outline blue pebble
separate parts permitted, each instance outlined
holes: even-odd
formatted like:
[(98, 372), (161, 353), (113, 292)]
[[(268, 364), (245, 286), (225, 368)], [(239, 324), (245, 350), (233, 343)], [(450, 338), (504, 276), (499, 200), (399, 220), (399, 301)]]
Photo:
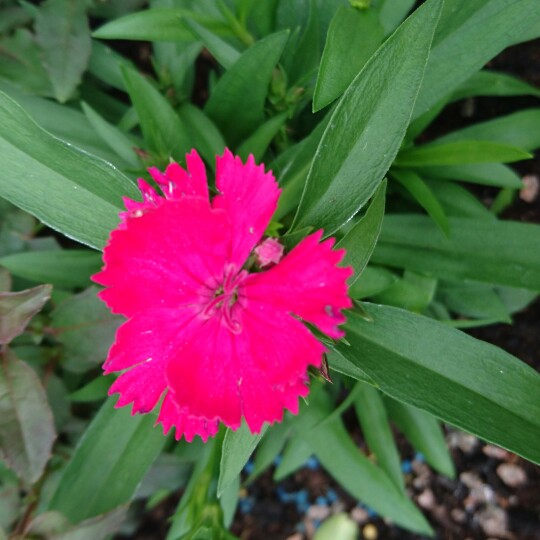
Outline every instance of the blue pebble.
[(244, 472), (249, 475), (250, 474), (253, 472), (254, 468), (254, 464), (252, 460), (248, 460), (244, 467)]
[(366, 507), (367, 512), (369, 517), (372, 518), (374, 518), (378, 516), (377, 512), (370, 508), (371, 507)]
[(403, 460), (401, 464), (401, 469), (404, 474), (410, 474), (412, 471), (412, 466), (410, 461), (408, 460)]
[(422, 463), (425, 462), (425, 457), (423, 453), (419, 452), (418, 451), (415, 455), (415, 456), (414, 460)]
[(311, 456), (307, 461), (305, 465), (305, 467), (311, 470), (315, 470), (319, 468), (319, 463), (318, 459), (314, 456)]
[(297, 503), (296, 507), (298, 512), (301, 514), (306, 514), (309, 509), (311, 505), (307, 502), (297, 502)]
[(252, 499), (248, 497), (244, 498), (239, 499), (239, 507), (240, 511), (242, 514), (246, 514), (250, 513), (253, 509), (254, 505), (254, 503)]
[(282, 456), (278, 454), (274, 459), (274, 464), (276, 467), (279, 466), (282, 460)]
[(315, 529), (317, 529), (319, 528), (321, 524), (321, 520), (317, 519), (314, 519), (312, 522), (313, 525)]
[(298, 504), (301, 504), (308, 503), (308, 494), (307, 490), (303, 489), (296, 493), (296, 500)]
[(322, 506), (326, 506), (328, 505), (328, 501), (326, 497), (320, 496), (316, 498), (315, 503), (317, 505)]
[(337, 501), (339, 498), (337, 494), (332, 488), (328, 489), (326, 494), (326, 498), (329, 504), (331, 504)]

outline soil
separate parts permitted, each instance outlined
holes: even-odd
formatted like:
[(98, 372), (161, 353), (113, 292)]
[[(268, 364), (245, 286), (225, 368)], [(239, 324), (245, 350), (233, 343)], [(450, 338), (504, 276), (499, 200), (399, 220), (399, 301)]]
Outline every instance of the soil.
[[(402, 457), (409, 458), (404, 461), (408, 491), (434, 528), (436, 540), (497, 539), (522, 540), (540, 540), (540, 468), (510, 453), (479, 441), (471, 436), (448, 429), (447, 438), (457, 470), (456, 479), (449, 479), (437, 474), (424, 463), (421, 456), (415, 456), (411, 447), (398, 437)], [(359, 523), (363, 539), (383, 539), (417, 540), (424, 538), (390, 525), (371, 511), (361, 506), (346, 493), (319, 466), (302, 469), (278, 486), (272, 480), (273, 467), (247, 490), (235, 517), (231, 531), (243, 540), (301, 540), (311, 537), (322, 516), (344, 510)], [(469, 331), (472, 335), (501, 347), (540, 371), (540, 299), (515, 316), (513, 325), (499, 324)], [(428, 133), (429, 138), (474, 123), (540, 104), (538, 99), (526, 97), (476, 98), (457, 103), (448, 108)], [(491, 69), (513, 74), (540, 88), (540, 39), (505, 50), (487, 66)], [(178, 496), (167, 500), (148, 514), (141, 529), (129, 537), (138, 539), (165, 538), (166, 517), (172, 515)], [(540, 197), (531, 202), (517, 199), (501, 217), (540, 224)], [(540, 175), (540, 153), (534, 159), (518, 164), (517, 169), (521, 175)], [(489, 205), (496, 192), (492, 188), (474, 187), (475, 193)]]

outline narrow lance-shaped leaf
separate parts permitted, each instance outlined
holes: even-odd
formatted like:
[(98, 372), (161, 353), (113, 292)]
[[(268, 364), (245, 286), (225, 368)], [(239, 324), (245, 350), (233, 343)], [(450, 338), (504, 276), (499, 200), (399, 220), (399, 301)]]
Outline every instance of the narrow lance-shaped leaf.
[(395, 157), (405, 133), (423, 75), (434, 31), (440, 12), (441, 4), (440, 0), (428, 0), (382, 45), (351, 84), (333, 113), (315, 156), (293, 226), (296, 231), (307, 226), (324, 228), (326, 234), (331, 234), (356, 213), (372, 195)]
[(52, 446), (56, 436), (52, 414), (47, 402), (45, 392), (36, 374), (28, 365), (16, 358), (13, 352), (8, 350), (0, 356), (0, 456), (16, 473), (28, 487), (40, 478), (51, 455)]
[(118, 224), (118, 213), (122, 207), (121, 195), (138, 198), (136, 188), (126, 177), (111, 165), (52, 136), (35, 124), (20, 106), (4, 94), (0, 93), (0, 168), (10, 171), (9, 175), (0, 175), (0, 195), (38, 218), (48, 225), (68, 236), (94, 247), (102, 247), (111, 231)]
[(383, 470), (375, 466), (368, 458), (364, 456), (352, 441), (340, 419), (320, 425), (306, 434), (307, 441), (326, 470), (348, 491), (355, 497), (400, 525), (414, 531), (425, 534), (431, 534), (431, 528), (421, 513), (414, 505), (391, 481)]
[(405, 167), (416, 167), (464, 164), (491, 163), (506, 163), (529, 159), (532, 155), (521, 149), (511, 145), (488, 141), (472, 140), (463, 140), (443, 143), (438, 141), (433, 143), (406, 150), (399, 155), (395, 162), (396, 166)]
[(154, 152), (164, 161), (168, 161), (171, 156), (177, 159), (183, 159), (186, 153), (190, 152), (191, 146), (186, 131), (179, 117), (167, 100), (152, 84), (136, 71), (126, 68), (122, 68), (128, 92), (138, 115), (145, 141), (148, 145), (150, 150)]
[(392, 399), (388, 397), (385, 401), (386, 407), (392, 420), (398, 427), (416, 449), (423, 454), (427, 462), (438, 471), (443, 474), (452, 478), (455, 476), (455, 468), (450, 455), (441, 427), (436, 419), (428, 413), (419, 409)]
[(412, 118), (417, 118), (450, 93), (505, 48), (515, 43), (516, 37), (524, 34), (540, 20), (540, 3), (536, 0), (446, 0), (439, 27), (438, 27), (424, 78)]
[(36, 39), (43, 53), (43, 62), (48, 72), (57, 98), (61, 103), (68, 100), (80, 82), (89, 60), (91, 51), (91, 44), (90, 31), (86, 15), (86, 3), (78, 0), (48, 0), (39, 7), (35, 23)]
[[(155, 418), (151, 415), (131, 416), (128, 408), (114, 409), (114, 399), (109, 399), (102, 407), (87, 429), (79, 443), (72, 458), (64, 470), (62, 476), (49, 504), (49, 509), (58, 511), (65, 515), (73, 524), (110, 511), (130, 501), (137, 487), (152, 463), (161, 451), (167, 439), (163, 435), (160, 428), (151, 429)], [(81, 493), (85, 494), (84, 505), (80, 501)]]
[(87, 250), (51, 250), (49, 251), (32, 251), (15, 254), (0, 258), (0, 264), (11, 271), (15, 275), (34, 281), (50, 283), (55, 286), (67, 288), (88, 286), (90, 282), (90, 276), (98, 271), (101, 265), (101, 258), (98, 252)]
[(355, 312), (349, 312), (346, 328), (348, 345), (341, 341), (335, 348), (348, 362), (341, 362), (337, 369), (353, 377), (357, 366), (369, 375), (380, 389), (391, 397), (427, 411), (444, 421), (512, 451), (536, 463), (540, 463), (540, 375), (527, 365), (495, 346), (475, 339), (434, 320), (392, 307), (362, 304), (372, 320), (368, 321)]
[(217, 491), (218, 497), (222, 495), (231, 483), (238, 477), (244, 466), (262, 438), (266, 430), (266, 426), (259, 434), (253, 435), (245, 423), (237, 431), (227, 430), (223, 443), (221, 458), (219, 479)]
[(522, 110), (508, 115), (472, 125), (452, 132), (438, 139), (437, 143), (444, 143), (475, 140), (480, 141), (489, 141), (501, 144), (505, 144), (517, 147), (527, 151), (531, 151), (540, 147), (540, 108)]
[(446, 239), (428, 217), (417, 215), (389, 215), (385, 217), (380, 238), (372, 257), (373, 262), (412, 270), (450, 279), (466, 279), (530, 289), (540, 291), (540, 226), (516, 222), (470, 218), (449, 217), (450, 236)]
[(372, 10), (359, 10), (349, 6), (342, 6), (336, 13), (330, 24), (316, 84), (313, 101), (313, 112), (318, 111), (339, 97), (346, 89), (381, 43), (383, 38), (383, 30), (378, 21), (376, 13)]
[(351, 287), (358, 280), (365, 268), (369, 260), (377, 242), (381, 230), (384, 215), (386, 188), (387, 183), (385, 179), (377, 190), (365, 214), (341, 240), (337, 243), (336, 248), (342, 248), (346, 249), (346, 253), (343, 263), (345, 265), (352, 265), (355, 271), (354, 275), (350, 278), (348, 283)]
[(264, 119), (264, 106), (273, 70), (279, 59), (288, 37), (288, 32), (284, 31), (270, 35), (251, 46), (221, 78), (213, 89), (210, 97), (205, 107), (205, 111), (216, 124), (225, 136), (228, 144), (234, 147), (240, 143), (242, 139), (251, 134)]
[(107, 23), (94, 32), (93, 36), (100, 39), (114, 39), (160, 41), (194, 41), (195, 38), (190, 30), (181, 21), (186, 18), (193, 19), (219, 35), (233, 35), (226, 23), (192, 11), (181, 8), (155, 8), (153, 9), (139, 11), (114, 20)]
[(378, 464), (386, 473), (400, 491), (405, 492), (403, 476), (401, 471), (400, 460), (385, 407), (380, 393), (370, 385), (362, 382), (357, 382), (357, 395), (354, 403), (356, 412), (361, 424), (363, 434), (370, 450), (375, 454)]

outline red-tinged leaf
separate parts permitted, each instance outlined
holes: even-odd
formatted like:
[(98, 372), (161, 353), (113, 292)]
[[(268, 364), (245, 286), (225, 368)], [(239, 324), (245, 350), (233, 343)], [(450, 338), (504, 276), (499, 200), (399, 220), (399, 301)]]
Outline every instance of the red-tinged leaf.
[(7, 344), (24, 331), (31, 318), (39, 312), (50, 297), (52, 289), (52, 285), (40, 285), (40, 286), (18, 292), (0, 292), (0, 344)]
[(11, 351), (7, 350), (3, 355), (0, 370), (0, 456), (28, 486), (35, 483), (41, 476), (50, 457), (53, 443), (56, 437), (52, 414), (48, 404), (44, 390), (35, 372), (27, 365), (16, 357)]

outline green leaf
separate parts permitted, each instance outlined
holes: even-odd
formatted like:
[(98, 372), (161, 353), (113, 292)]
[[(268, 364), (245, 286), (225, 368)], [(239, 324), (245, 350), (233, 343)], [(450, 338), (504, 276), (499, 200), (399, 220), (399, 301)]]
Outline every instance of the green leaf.
[(523, 34), (540, 19), (540, 3), (536, 0), (445, 0), (444, 8), (434, 40), (423, 82), (415, 107), (413, 118), (417, 118), (450, 93), (482, 67), (491, 59), (508, 46), (515, 42), (515, 37)]
[(185, 18), (183, 22), (197, 39), (201, 41), (208, 50), (220, 65), (227, 69), (231, 68), (241, 56), (241, 52), (213, 32), (191, 19)]
[(134, 185), (113, 166), (70, 145), (50, 135), (33, 122), (22, 108), (4, 94), (0, 93), (0, 165), (3, 170), (9, 170), (11, 174), (0, 176), (0, 195), (64, 234), (81, 242), (98, 248), (104, 245), (109, 233), (118, 224), (118, 213), (122, 207), (121, 195), (137, 198), (137, 191)]
[(178, 113), (187, 131), (192, 139), (192, 146), (197, 149), (211, 167), (215, 170), (215, 157), (222, 154), (226, 144), (220, 132), (213, 122), (199, 109), (190, 103), (186, 103), (179, 109)]
[(431, 528), (421, 513), (407, 497), (400, 492), (383, 470), (377, 467), (362, 454), (350, 437), (340, 419), (325, 423), (304, 434), (305, 438), (325, 469), (352, 495), (397, 524), (410, 530), (424, 534), (431, 534)]
[(494, 142), (477, 140), (462, 140), (453, 142), (437, 142), (420, 146), (401, 152), (395, 162), (396, 167), (418, 167), (486, 163), (505, 163), (518, 161), (531, 158), (533, 156), (520, 148), (506, 144)]
[(349, 279), (349, 286), (352, 286), (362, 274), (369, 260), (377, 242), (382, 226), (385, 208), (385, 199), (387, 182), (384, 179), (376, 192), (365, 214), (341, 240), (337, 243), (336, 248), (342, 248), (346, 249), (346, 254), (342, 264), (345, 266), (350, 265), (354, 268), (355, 272), (353, 276)]
[(0, 264), (9, 270), (12, 274), (32, 281), (50, 283), (56, 287), (66, 288), (77, 287), (86, 287), (89, 283), (90, 276), (98, 271), (101, 265), (101, 259), (100, 254), (87, 250), (56, 250), (52, 251), (38, 251), (19, 253), (0, 258)]
[(62, 103), (69, 99), (80, 82), (89, 60), (91, 52), (91, 44), (90, 31), (86, 15), (86, 3), (75, 0), (46, 0), (39, 8), (35, 23), (36, 39), (42, 51), (44, 65), (49, 74), (56, 98)]
[(88, 539), (97, 540), (105, 540), (118, 531), (126, 519), (127, 509), (123, 507), (85, 521), (74, 526), (61, 514), (56, 512), (46, 512), (39, 515), (32, 520), (28, 526), (26, 533), (32, 537), (45, 538), (53, 538), (56, 540), (84, 540)]
[(142, 40), (147, 41), (195, 41), (194, 37), (191, 31), (183, 24), (182, 20), (188, 18), (195, 20), (210, 30), (222, 35), (231, 35), (231, 31), (225, 23), (195, 12), (180, 8), (154, 8), (133, 13), (106, 23), (93, 33), (94, 38), (106, 39)]
[(42, 285), (22, 291), (16, 292), (0, 292), (0, 344), (7, 344), (24, 331), (29, 322), (43, 307), (50, 298), (52, 289), (51, 285)]
[(0, 80), (0, 92), (4, 92), (20, 106), (39, 126), (50, 134), (77, 147), (114, 164), (118, 157), (103, 141), (95, 131), (82, 112), (70, 107), (63, 106), (51, 100), (42, 98), (19, 92), (10, 84)]
[(421, 313), (430, 305), (434, 297), (437, 284), (437, 280), (429, 277), (406, 270), (404, 273), (403, 278), (399, 278), (395, 283), (377, 295), (373, 295), (373, 300), (379, 303), (391, 305), (404, 308), (413, 311)]
[(474, 125), (452, 132), (436, 140), (436, 144), (443, 143), (466, 141), (466, 145), (474, 141), (488, 141), (513, 146), (528, 151), (535, 150), (540, 147), (540, 109), (526, 109), (498, 118), (484, 122), (474, 124)]
[(128, 92), (139, 117), (142, 132), (149, 149), (157, 154), (161, 160), (168, 161), (171, 156), (176, 159), (183, 160), (185, 156), (191, 149), (191, 145), (186, 130), (179, 117), (164, 96), (147, 80), (139, 73), (130, 69), (122, 68)]
[(440, 0), (427, 0), (380, 48), (371, 58), (346, 91), (331, 117), (314, 159), (292, 229), (299, 229), (309, 226), (324, 228), (326, 234), (331, 234), (352, 217), (371, 197), (394, 159), (404, 135), (422, 78), (434, 30), (440, 12), (441, 4)]
[(413, 171), (393, 169), (391, 173), (394, 178), (401, 184), (426, 211), (445, 235), (449, 236), (449, 228), (447, 216), (444, 210), (436, 196), (430, 188), (423, 180), (420, 176)]
[(392, 286), (398, 279), (396, 275), (385, 269), (371, 266), (367, 266), (364, 270), (360, 279), (356, 281), (349, 291), (350, 296), (357, 299), (361, 298), (370, 297), (380, 293)]
[(69, 399), (74, 402), (78, 402), (85, 403), (103, 400), (106, 398), (111, 382), (110, 378), (100, 375), (86, 385), (69, 395)]
[(250, 135), (264, 120), (264, 106), (272, 73), (280, 57), (288, 36), (288, 31), (283, 31), (269, 36), (257, 42), (244, 52), (240, 58), (220, 79), (213, 89), (205, 107), (205, 111), (216, 124), (225, 137), (230, 146), (235, 147), (246, 137)]
[(394, 484), (401, 492), (405, 493), (404, 483), (399, 456), (389, 422), (384, 403), (379, 392), (368, 384), (358, 382), (355, 388), (358, 389), (354, 404), (356, 413), (361, 424), (363, 434), (370, 451), (374, 453), (377, 459), (377, 463), (387, 474)]
[(13, 352), (8, 350), (0, 356), (1, 361), (0, 370), (0, 458), (8, 464), (23, 481), (27, 487), (33, 484), (40, 478), (51, 455), (52, 446), (56, 436), (52, 414), (47, 402), (45, 392), (36, 374), (27, 364), (16, 358)]
[(106, 359), (108, 351), (113, 342), (117, 328), (123, 322), (121, 318), (112, 314), (107, 307), (96, 295), (99, 290), (95, 285), (71, 297), (60, 304), (51, 315), (52, 319), (51, 328), (56, 338), (63, 346), (63, 366), (70, 371), (77, 373), (83, 373), (95, 367)]
[(493, 219), (494, 215), (468, 190), (456, 183), (452, 182), (443, 182), (436, 180), (426, 180), (427, 184), (440, 202), (448, 215), (459, 217), (473, 217), (487, 219)]
[(457, 88), (452, 95), (451, 100), (456, 101), (469, 97), (478, 96), (517, 96), (528, 95), (540, 97), (540, 89), (537, 88), (519, 79), (508, 74), (483, 70), (476, 73)]
[(536, 225), (506, 221), (466, 218), (449, 218), (450, 232), (449, 238), (443, 237), (437, 227), (427, 217), (412, 215), (392, 215), (385, 217), (380, 238), (372, 258), (373, 262), (404, 268), (450, 279), (470, 279), (483, 282), (494, 283), (540, 291), (540, 226)]
[(342, 95), (346, 89), (381, 43), (383, 38), (383, 31), (373, 10), (362, 11), (348, 6), (343, 6), (335, 14), (330, 25), (321, 61), (313, 99), (313, 112), (318, 111)]
[(126, 58), (99, 41), (92, 40), (92, 50), (88, 66), (90, 73), (108, 85), (125, 92), (125, 84), (121, 69), (122, 65), (123, 67), (135, 69), (134, 64)]
[[(13, 35), (3, 36), (0, 39), (1, 60), (0, 65), (0, 77), (11, 82), (19, 91), (30, 92), (37, 95), (51, 97), (53, 92), (48, 75), (41, 62), (40, 53), (33, 34), (25, 28), (17, 28)], [(3, 10), (2, 17), (3, 22), (5, 14)]]
[(136, 168), (140, 167), (140, 162), (134, 150), (135, 144), (120, 130), (115, 126), (108, 122), (86, 103), (82, 101), (81, 106), (89, 122), (107, 145), (131, 167)]
[(286, 111), (271, 118), (264, 123), (238, 147), (236, 154), (245, 160), (252, 153), (257, 163), (260, 161), (274, 138), (284, 125), (288, 115)]
[[(143, 477), (161, 451), (167, 439), (163, 435), (160, 428), (151, 429), (156, 417), (150, 414), (131, 417), (129, 406), (118, 410), (114, 408), (114, 399), (110, 398), (102, 407), (91, 423), (79, 443), (72, 458), (63, 472), (59, 483), (49, 505), (49, 510), (56, 510), (63, 513), (73, 524), (110, 511), (130, 501)], [(84, 504), (81, 504), (81, 494), (84, 494)]]
[(480, 283), (466, 281), (460, 282), (444, 281), (439, 284), (437, 294), (438, 298), (443, 302), (450, 311), (460, 314), (466, 317), (471, 317), (481, 319), (490, 319), (510, 323), (511, 321), (507, 309), (493, 286)]
[(505, 188), (520, 189), (522, 186), (521, 178), (510, 168), (500, 163), (478, 163), (474, 164), (429, 167), (422, 167), (422, 173), (425, 177), (440, 179), (447, 179)]
[[(434, 320), (392, 307), (363, 304), (364, 308), (374, 321), (368, 322), (355, 312), (349, 312), (346, 328), (347, 346), (343, 341), (336, 344), (336, 350), (354, 366), (358, 366), (369, 375), (380, 389), (391, 397), (424, 410), (446, 422), (540, 464), (540, 375), (527, 365), (495, 346), (475, 339)], [(354, 377), (353, 373), (343, 363), (339, 370)]]
[(237, 478), (266, 431), (267, 425), (263, 428), (259, 434), (252, 434), (245, 422), (235, 431), (227, 430), (223, 443), (220, 466), (219, 478), (217, 492), (219, 498), (222, 495), (233, 481)]
[(282, 454), (281, 459), (274, 473), (273, 479), (275, 482), (279, 482), (297, 470), (304, 466), (307, 461), (313, 454), (313, 449), (305, 439), (301, 436), (296, 436), (288, 442)]
[(247, 479), (247, 483), (251, 483), (256, 478), (272, 464), (283, 448), (288, 438), (290, 429), (287, 421), (285, 419), (283, 422), (269, 427), (257, 449), (254, 460), (254, 465), (253, 470)]
[(377, 2), (376, 6), (379, 12), (379, 19), (384, 31), (385, 35), (389, 34), (397, 28), (414, 6), (415, 2), (414, 0), (401, 0), (397, 2), (394, 0), (381, 0)]
[(278, 207), (274, 215), (274, 219), (278, 221), (298, 206), (298, 205), (313, 158), (327, 124), (328, 118), (328, 114), (312, 131), (307, 137), (288, 150), (280, 154), (270, 167), (275, 173), (279, 183), (284, 188), (278, 202)]
[(400, 430), (417, 450), (423, 454), (427, 462), (440, 473), (451, 478), (455, 478), (455, 468), (452, 460), (441, 428), (437, 420), (431, 415), (415, 407), (388, 398), (384, 401), (390, 417)]

